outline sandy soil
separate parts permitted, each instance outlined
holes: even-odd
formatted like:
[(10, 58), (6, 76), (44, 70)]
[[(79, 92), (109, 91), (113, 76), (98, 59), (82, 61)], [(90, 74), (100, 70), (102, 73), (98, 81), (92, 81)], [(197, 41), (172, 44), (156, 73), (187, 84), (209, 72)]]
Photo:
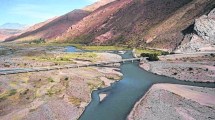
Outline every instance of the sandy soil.
[[(0, 120), (10, 120), (14, 119), (19, 120), (45, 120), (49, 119), (68, 120), (75, 120), (79, 118), (87, 104), (90, 102), (91, 98), (90, 98), (92, 90), (96, 89), (99, 87), (105, 87), (116, 81), (121, 79), (122, 74), (118, 72), (119, 69), (117, 65), (113, 66), (110, 66), (98, 68), (96, 67), (78, 68), (63, 70), (49, 71), (47, 72), (29, 73), (13, 75), (0, 76)], [(22, 67), (41, 66), (47, 66), (55, 64), (51, 62), (31, 61), (22, 57), (35, 50), (35, 54), (31, 55), (38, 55), (51, 52), (51, 54), (62, 54), (63, 47), (55, 47), (51, 48), (43, 47), (35, 47), (30, 49), (22, 47), (24, 48), (14, 48), (14, 54), (5, 54), (0, 57), (0, 68), (4, 69), (7, 68), (12, 68), (21, 67), (20, 63), (30, 63)], [(122, 58), (114, 54), (106, 53), (98, 53), (97, 55), (98, 61), (107, 61), (113, 59), (120, 59)], [(10, 62), (10, 64), (5, 66), (5, 62)]]
[(172, 55), (160, 57), (160, 61), (152, 62), (145, 62), (147, 61), (142, 62), (140, 66), (144, 69), (151, 72), (161, 75), (163, 75), (176, 78), (176, 79), (188, 81), (203, 82), (215, 82), (215, 54), (209, 54), (211, 53), (205, 54), (201, 53), (203, 54), (188, 54)]
[(209, 88), (205, 88), (186, 86), (181, 85), (165, 84), (156, 84), (158, 85), (153, 85), (153, 86), (145, 96), (138, 102), (137, 102), (135, 106), (131, 112), (128, 117), (129, 120), (153, 120), (158, 120), (156, 119), (165, 120), (210, 120), (215, 119), (215, 89)]

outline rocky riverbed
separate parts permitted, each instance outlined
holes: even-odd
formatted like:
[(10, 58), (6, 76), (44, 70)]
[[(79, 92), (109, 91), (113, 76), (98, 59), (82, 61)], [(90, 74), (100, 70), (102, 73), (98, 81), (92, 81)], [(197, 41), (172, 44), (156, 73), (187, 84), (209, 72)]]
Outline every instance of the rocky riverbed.
[[(0, 76), (0, 116), (1, 120), (17, 119), (18, 120), (24, 119), (28, 120), (49, 119), (55, 119), (66, 120), (70, 119), (74, 120), (78, 119), (91, 99), (90, 97), (93, 90), (102, 87), (106, 87), (117, 80), (121, 79), (122, 74), (118, 72), (119, 70), (117, 63), (116, 65), (99, 68), (94, 67), (80, 68), (42, 72), (32, 73), (19, 74)], [(21, 47), (7, 46), (5, 50), (6, 54), (2, 54), (0, 60), (0, 68), (4, 69), (24, 67), (24, 68), (40, 66), (49, 66), (65, 64), (80, 64), (91, 63), (101, 61), (107, 61), (113, 59), (121, 59), (121, 57), (117, 55), (108, 53), (65, 53), (65, 47), (53, 47), (49, 46), (34, 47), (23, 46)], [(43, 58), (45, 56), (50, 59)]]
[(128, 117), (129, 120), (157, 119), (164, 120), (170, 119), (177, 120), (210, 120), (215, 119), (215, 101), (214, 103), (215, 95), (215, 89), (213, 88), (207, 88), (195, 87), (179, 85), (167, 84), (157, 84), (152, 87), (146, 95), (140, 100), (136, 104), (132, 111)]
[[(136, 104), (131, 112), (128, 117), (129, 120), (157, 119), (164, 120), (170, 119), (179, 120), (210, 120), (215, 119), (215, 101), (214, 103), (215, 97), (215, 88), (208, 88), (189, 86), (169, 84), (154, 84), (150, 89)], [(191, 53), (189, 54), (178, 54), (165, 56), (161, 56), (159, 61), (152, 62), (146, 61), (141, 62), (140, 65), (142, 68), (153, 73), (166, 76), (175, 78), (179, 80), (189, 81), (196, 82), (207, 82), (213, 84), (215, 81), (215, 58), (214, 53)]]
[(191, 54), (177, 54), (173, 55), (163, 56), (160, 57), (160, 61), (150, 62), (146, 61), (142, 62), (140, 66), (144, 69), (151, 72), (161, 75), (164, 75), (169, 77), (173, 77), (180, 80), (198, 82), (215, 82), (215, 53), (195, 53)]

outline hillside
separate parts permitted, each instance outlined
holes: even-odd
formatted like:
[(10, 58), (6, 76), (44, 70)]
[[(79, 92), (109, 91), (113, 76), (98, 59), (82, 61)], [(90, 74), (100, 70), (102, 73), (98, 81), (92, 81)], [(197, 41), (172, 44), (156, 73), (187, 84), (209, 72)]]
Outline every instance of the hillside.
[(209, 13), (215, 6), (215, 0), (167, 0), (163, 1), (157, 0), (101, 0), (95, 3), (80, 10), (75, 10), (67, 14), (57, 18), (51, 20), (46, 22), (42, 25), (32, 30), (27, 31), (17, 36), (7, 39), (7, 41), (20, 40), (33, 40), (41, 38), (48, 40), (55, 40), (61, 42), (66, 42), (79, 43), (91, 45), (125, 45), (133, 47), (143, 47), (170, 50), (170, 51), (175, 50), (178, 46), (182, 44), (184, 39), (186, 35), (193, 31), (193, 27), (195, 20), (201, 16)]
[(9, 29), (0, 29), (0, 41), (2, 41), (11, 36), (17, 34), (21, 33), (21, 30)]
[(43, 39), (50, 39), (60, 35), (61, 34), (67, 30), (71, 25), (76, 23), (77, 21), (81, 20), (81, 19), (89, 14), (89, 12), (82, 10), (75, 10), (71, 12), (57, 18), (49, 20), (45, 22), (38, 24), (37, 24), (33, 26), (29, 29), (23, 33), (19, 35), (11, 37), (7, 39), (6, 40), (6, 41), (21, 40), (33, 40), (42, 38)]
[(129, 0), (120, 0), (112, 3), (95, 11), (91, 14), (76, 24), (62, 36), (57, 40), (64, 40), (76, 42), (80, 43), (95, 44), (126, 44), (130, 46), (144, 46), (156, 48), (172, 50), (176, 48), (181, 42), (186, 33), (189, 32), (187, 28), (193, 24), (195, 19), (199, 17), (204, 14), (208, 13), (215, 5), (215, 1), (213, 0), (167, 0), (163, 1), (157, 0), (139, 0), (135, 1)]
[(53, 39), (59, 36), (63, 33), (67, 31), (70, 27), (78, 22), (88, 15), (93, 11), (101, 6), (102, 6), (111, 2), (115, 0), (102, 0), (90, 5), (83, 9), (74, 10), (66, 14), (59, 17), (56, 17), (54, 18), (41, 23), (39, 23), (31, 27), (27, 30), (25, 31), (21, 34), (6, 39), (6, 41), (23, 40), (34, 40), (42, 38), (43, 39)]
[(91, 11), (93, 11), (99, 8), (100, 7), (105, 5), (114, 1), (117, 1), (115, 0), (99, 0), (99, 1), (94, 3), (94, 4), (87, 6), (84, 8), (82, 9), (84, 10), (93, 12)]

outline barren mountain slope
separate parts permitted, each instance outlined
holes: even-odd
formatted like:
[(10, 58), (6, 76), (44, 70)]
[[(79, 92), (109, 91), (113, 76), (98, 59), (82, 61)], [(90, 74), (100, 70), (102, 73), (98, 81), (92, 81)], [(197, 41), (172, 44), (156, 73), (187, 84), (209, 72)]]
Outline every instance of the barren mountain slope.
[(11, 36), (17, 34), (21, 32), (21, 30), (7, 29), (0, 29), (0, 41), (2, 41)]
[(100, 1), (96, 2), (95, 3), (84, 8), (83, 10), (90, 11), (92, 12), (93, 11), (99, 8), (100, 7), (105, 5), (114, 1), (117, 1), (115, 0), (98, 0)]
[(79, 22), (71, 27), (68, 31), (58, 38), (57, 40), (62, 41), (69, 41), (74, 39), (76, 40), (72, 42), (88, 43), (92, 42), (89, 40), (93, 38), (90, 38), (93, 36), (92, 31), (95, 31), (100, 27), (108, 20), (117, 12), (122, 8), (129, 4), (128, 3), (132, 2), (132, 0), (118, 0), (106, 5), (99, 8)]
[(101, 0), (89, 6), (88, 6), (81, 10), (74, 10), (62, 16), (53, 18), (48, 20), (47, 21), (36, 24), (28, 29), (22, 33), (15, 36), (11, 37), (5, 41), (23, 40), (34, 40), (42, 38), (43, 39), (53, 39), (60, 35), (69, 29), (71, 26), (79, 21), (96, 9), (111, 2), (116, 1), (114, 0)]
[(167, 0), (163, 1), (159, 0), (120, 0), (111, 3), (95, 11), (91, 14), (76, 24), (69, 30), (58, 39), (82, 43), (95, 44), (126, 44), (132, 46), (145, 46), (171, 50), (176, 48), (181, 42), (188, 27), (193, 24), (194, 20), (204, 14), (208, 13), (215, 5), (215, 0)]
[(41, 38), (44, 39), (49, 39), (54, 38), (59, 35), (66, 31), (72, 24), (74, 24), (89, 14), (89, 12), (82, 10), (75, 10), (71, 12), (57, 18), (53, 20), (48, 20), (48, 21), (41, 24), (38, 24), (32, 27), (27, 31), (23, 33), (20, 35), (9, 38), (5, 41), (22, 40), (33, 40)]

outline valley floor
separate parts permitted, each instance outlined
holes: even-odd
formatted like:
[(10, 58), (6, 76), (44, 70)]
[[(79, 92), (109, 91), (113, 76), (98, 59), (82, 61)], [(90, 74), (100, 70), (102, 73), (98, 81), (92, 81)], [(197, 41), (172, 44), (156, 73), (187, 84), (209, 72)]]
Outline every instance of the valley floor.
[[(91, 99), (91, 92), (96, 88), (109, 86), (114, 82), (121, 79), (122, 75), (119, 71), (119, 65), (117, 64), (114, 66), (98, 67), (76, 68), (64, 70), (57, 70), (45, 72), (19, 74), (0, 76), (0, 120), (7, 120), (11, 119), (22, 120), (35, 120), (39, 119), (43, 120), (47, 119), (74, 120), (78, 119)], [(128, 117), (129, 120), (156, 119), (166, 120), (167, 119), (179, 120), (184, 119), (195, 120), (210, 120), (215, 119), (215, 88), (206, 88), (167, 84), (155, 84), (150, 89), (146, 95), (137, 102)], [(21, 68), (53, 66), (72, 64), (82, 64), (93, 63), (103, 61), (119, 60), (122, 58), (118, 55), (107, 53), (65, 53), (65, 47), (47, 46), (20, 46), (9, 46), (1, 47), (0, 69)], [(146, 70), (154, 73), (176, 78), (182, 80), (197, 82), (215, 82), (215, 58), (214, 54), (208, 53), (201, 53), (197, 54), (179, 54), (159, 57), (161, 61), (153, 62), (141, 62), (141, 67)], [(106, 95), (101, 93), (100, 100), (104, 99)]]
[[(49, 119), (70, 120), (68, 119), (74, 120), (78, 119), (90, 101), (91, 94), (92, 90), (96, 89), (100, 87), (106, 87), (117, 80), (121, 79), (122, 74), (118, 72), (119, 68), (116, 66), (110, 66), (99, 68), (93, 67), (73, 69), (61, 70), (50, 71), (46, 72), (28, 73), (0, 76), (0, 120), (14, 120), (12, 119), (20, 120), (42, 120)], [(24, 68), (42, 66), (52, 66), (66, 64), (80, 64), (91, 63), (101, 61), (108, 61), (114, 59), (120, 60), (122, 58), (118, 55), (107, 53), (65, 53), (65, 47), (29, 47), (25, 46), (20, 47), (8, 46), (4, 49), (4, 53), (0, 58), (0, 69), (20, 68)]]

